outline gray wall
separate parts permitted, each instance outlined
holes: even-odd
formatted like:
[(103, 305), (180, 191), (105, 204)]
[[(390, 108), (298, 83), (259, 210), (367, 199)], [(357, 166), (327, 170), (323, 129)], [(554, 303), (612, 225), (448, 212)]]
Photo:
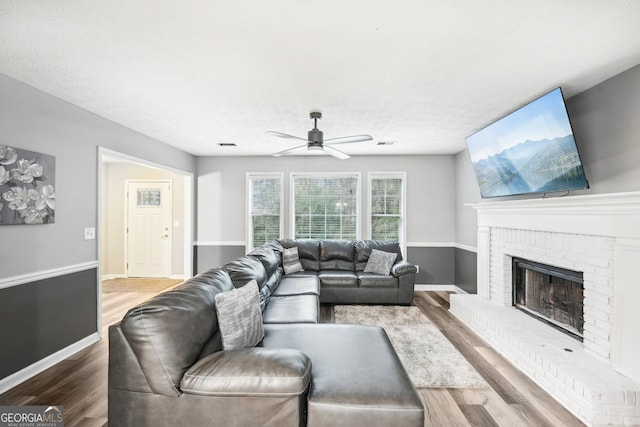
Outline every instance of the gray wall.
[(194, 172), (195, 164), (194, 157), (59, 99), (0, 74), (0, 126), (2, 130), (0, 143), (56, 156), (56, 223), (51, 225), (15, 226), (0, 226), (0, 240), (13, 243), (0, 245), (0, 279), (70, 265), (97, 260), (97, 246), (95, 240), (83, 241), (83, 228), (89, 226), (97, 227), (97, 146), (103, 146), (133, 156), (188, 172)]
[[(284, 195), (289, 194), (289, 172), (360, 172), (362, 182), (361, 200), (363, 211), (366, 206), (367, 194), (367, 173), (383, 171), (407, 171), (407, 234), (409, 242), (452, 242), (454, 238), (455, 217), (454, 200), (455, 165), (452, 156), (360, 156), (341, 161), (328, 156), (298, 156), (294, 157), (201, 157), (197, 159), (197, 188), (198, 210), (197, 241), (246, 241), (246, 172), (284, 172)], [(289, 206), (285, 195), (285, 237), (289, 236)], [(363, 218), (361, 225), (362, 236), (367, 235), (367, 221)]]
[[(585, 171), (590, 185), (590, 189), (572, 192), (572, 194), (600, 194), (635, 191), (640, 191), (640, 64), (584, 92), (566, 100), (567, 107)], [(457, 194), (456, 199), (456, 243), (473, 247), (477, 246), (476, 239), (477, 219), (474, 211), (470, 208), (465, 208), (463, 204), (481, 201), (478, 188), (466, 149), (456, 155)], [(472, 252), (464, 254), (458, 251), (456, 257), (456, 283), (465, 290), (469, 287), (471, 270), (475, 268), (475, 257)], [(528, 198), (525, 196), (509, 198), (487, 199), (486, 203), (517, 198)], [(527, 197), (539, 199), (540, 195)]]
[[(0, 306), (3, 349), (11, 349), (10, 359), (3, 352), (0, 364), (3, 368), (0, 378), (98, 331), (97, 330), (97, 240), (83, 240), (83, 227), (95, 227), (99, 232), (97, 205), (97, 147), (101, 146), (186, 172), (195, 172), (195, 161), (194, 157), (10, 78), (0, 74), (0, 144), (12, 146), (56, 156), (56, 218), (54, 224), (38, 225), (0, 225), (0, 278), (5, 288), (0, 291)], [(60, 269), (85, 263), (93, 266), (73, 277), (72, 283), (55, 275), (32, 282), (16, 279), (38, 272)], [(54, 301), (65, 301), (52, 311), (46, 304)], [(44, 339), (41, 332), (55, 330)], [(10, 341), (3, 341), (8, 333)]]
[(218, 245), (194, 246), (194, 273), (200, 273), (206, 271), (212, 268), (220, 267), (230, 261), (240, 257), (247, 253), (245, 245), (227, 245), (222, 244)]
[(32, 282), (23, 285), (0, 289), (0, 362), (0, 380), (20, 370), (45, 357), (96, 332), (97, 304), (96, 268)]
[[(361, 211), (366, 212), (368, 192), (367, 174), (371, 172), (392, 171), (406, 171), (407, 177), (406, 197), (407, 201), (407, 258), (412, 262), (420, 265), (423, 272), (434, 269), (429, 283), (453, 284), (453, 258), (451, 258), (451, 272), (445, 274), (440, 261), (448, 248), (433, 248), (429, 251), (415, 249), (430, 243), (451, 245), (455, 240), (455, 165), (454, 156), (360, 156), (342, 161), (326, 156), (275, 157), (202, 157), (197, 159), (197, 197), (198, 201), (197, 248), (195, 259), (200, 263), (209, 260), (226, 258), (229, 254), (237, 252), (237, 244), (246, 241), (246, 172), (283, 172), (285, 201), (284, 210), (284, 237), (289, 237), (290, 224), (289, 181), (291, 172), (359, 172), (361, 176)], [(361, 225), (361, 238), (368, 238), (368, 219), (363, 214)], [(197, 271), (202, 271), (213, 265), (197, 265)], [(219, 246), (223, 248), (214, 249), (210, 246)]]
[(635, 191), (640, 190), (640, 65), (635, 67), (567, 100), (567, 106), (577, 143), (591, 189), (582, 193), (600, 194)]

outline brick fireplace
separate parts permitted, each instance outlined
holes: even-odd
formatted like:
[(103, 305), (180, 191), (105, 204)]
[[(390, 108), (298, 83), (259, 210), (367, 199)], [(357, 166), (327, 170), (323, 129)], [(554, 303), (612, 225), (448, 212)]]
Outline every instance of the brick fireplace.
[[(543, 388), (588, 425), (639, 425), (640, 420), (640, 334), (636, 331), (640, 323), (640, 282), (636, 279), (640, 261), (640, 192), (472, 204), (478, 214), (478, 295), (452, 295), (450, 311), (465, 322)], [(581, 273), (583, 280), (583, 343), (513, 307), (513, 258), (527, 260)]]

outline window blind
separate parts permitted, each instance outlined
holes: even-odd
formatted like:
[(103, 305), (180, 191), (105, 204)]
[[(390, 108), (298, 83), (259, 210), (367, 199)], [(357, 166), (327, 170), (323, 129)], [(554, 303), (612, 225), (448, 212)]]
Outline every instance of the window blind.
[(335, 239), (354, 240), (358, 238), (358, 193), (359, 179), (358, 175), (344, 176), (317, 176), (293, 175), (294, 233), (294, 238), (321, 239)]
[(402, 243), (403, 235), (404, 218), (403, 199), (403, 189), (404, 181), (403, 177), (390, 175), (384, 175), (378, 176), (372, 175), (370, 182), (371, 221), (370, 226), (371, 234), (371, 238), (375, 240), (396, 240)]
[(260, 246), (281, 236), (281, 197), (282, 179), (280, 175), (249, 175), (249, 213), (250, 219), (249, 224), (250, 228), (249, 233), (250, 238), (249, 247), (252, 248)]

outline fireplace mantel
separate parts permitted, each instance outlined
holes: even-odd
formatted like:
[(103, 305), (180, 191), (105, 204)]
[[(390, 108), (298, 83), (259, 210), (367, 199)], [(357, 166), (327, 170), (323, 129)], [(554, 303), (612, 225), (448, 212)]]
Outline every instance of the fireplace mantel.
[(640, 239), (640, 192), (617, 193), (517, 200), (474, 203), (466, 205), (476, 209), (478, 216), (478, 227), (495, 227), (579, 234), (625, 238)]

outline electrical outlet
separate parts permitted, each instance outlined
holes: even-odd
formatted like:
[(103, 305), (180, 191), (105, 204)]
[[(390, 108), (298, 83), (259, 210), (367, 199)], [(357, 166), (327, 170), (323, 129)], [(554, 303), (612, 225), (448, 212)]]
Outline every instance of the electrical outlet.
[(84, 230), (84, 240), (94, 240), (96, 236), (95, 233), (95, 227), (85, 227)]

